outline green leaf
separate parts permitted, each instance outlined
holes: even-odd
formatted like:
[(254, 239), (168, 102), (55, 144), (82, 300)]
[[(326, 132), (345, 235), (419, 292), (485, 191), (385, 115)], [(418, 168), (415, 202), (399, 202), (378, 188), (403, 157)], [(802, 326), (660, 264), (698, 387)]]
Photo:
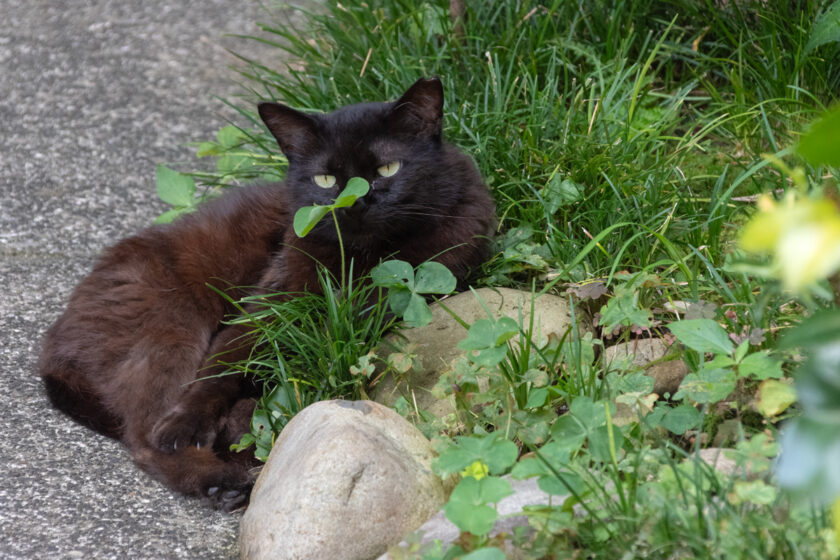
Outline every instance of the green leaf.
[(768, 379), (760, 383), (757, 394), (757, 410), (764, 416), (770, 418), (780, 414), (796, 401), (796, 393), (792, 385), (773, 379)]
[(497, 320), (482, 319), (475, 322), (468, 331), (467, 337), (458, 343), (458, 347), (468, 351), (467, 356), (471, 362), (480, 366), (489, 367), (495, 366), (505, 358), (508, 350), (507, 341), (514, 337), (519, 331), (517, 322), (505, 316)]
[(416, 293), (411, 293), (409, 300), (403, 315), (403, 319), (406, 325), (410, 327), (419, 327), (424, 326), (430, 323), (432, 319), (432, 313), (427, 304), (424, 298)]
[(505, 358), (507, 354), (507, 349), (504, 345), (497, 347), (493, 347), (471, 352), (467, 355), (469, 359), (478, 366), (489, 367), (495, 366)]
[(629, 290), (617, 294), (606, 303), (600, 310), (601, 315), (600, 324), (609, 332), (619, 325), (628, 326), (636, 325), (642, 327), (646, 327), (650, 325), (650, 311), (639, 308), (638, 301), (638, 295)]
[(305, 237), (314, 227), (330, 210), (329, 206), (314, 205), (300, 208), (295, 214), (293, 224), (294, 230), (298, 237)]
[(171, 222), (185, 212), (186, 209), (182, 208), (175, 208), (165, 212), (157, 217), (154, 221), (155, 224), (163, 224)]
[(402, 317), (404, 314), (411, 300), (412, 295), (414, 295), (409, 289), (401, 289), (397, 287), (390, 287), (388, 294), (388, 301), (391, 309), (395, 315)]
[(365, 179), (358, 177), (353, 177), (348, 182), (344, 190), (337, 197), (332, 206), (335, 208), (342, 208), (352, 206), (358, 198), (365, 196), (369, 191), (369, 184)]
[(516, 445), (499, 434), (494, 434), (479, 436), (462, 436), (456, 437), (455, 443), (442, 452), (434, 464), (435, 470), (441, 474), (447, 475), (461, 471), (476, 461), (481, 461), (489, 467), (491, 473), (499, 474), (505, 471), (516, 462), (519, 450)]
[(736, 381), (734, 372), (729, 369), (702, 369), (698, 372), (686, 375), (673, 399), (680, 400), (686, 397), (697, 403), (715, 403), (723, 400), (731, 394), (735, 387)]
[(698, 427), (701, 417), (701, 413), (693, 406), (684, 403), (667, 411), (661, 421), (662, 426), (677, 435), (682, 435), (688, 430)]
[(584, 191), (583, 187), (567, 178), (562, 178), (559, 174), (555, 174), (550, 180), (548, 184), (542, 190), (541, 194), (546, 206), (546, 210), (549, 215), (553, 215), (557, 210), (563, 206), (575, 203), (581, 199)]
[(374, 285), (385, 287), (401, 286), (406, 288), (410, 291), (414, 291), (414, 271), (410, 264), (404, 261), (398, 260), (388, 260), (378, 265), (372, 269), (370, 275)]
[(500, 477), (492, 476), (486, 476), (479, 479), (473, 478), (479, 484), (475, 487), (478, 491), (475, 500), (481, 500), (482, 503), (496, 503), (513, 493), (510, 483), (506, 480)]
[[(476, 535), (484, 535), (490, 532), (495, 524), (498, 514), (495, 508), (484, 505), (476, 506), (469, 503), (464, 503), (456, 497), (450, 497), (450, 501), (444, 506), (444, 511), (447, 518), (459, 528), (461, 532), (467, 532)], [(472, 477), (461, 481), (474, 480)]]
[(370, 187), (368, 181), (361, 177), (353, 177), (348, 180), (345, 188), (341, 193), (355, 196), (359, 199), (369, 193)]
[(458, 343), (458, 348), (465, 350), (477, 350), (494, 346), (494, 322), (488, 319), (479, 319), (472, 324), (468, 331), (467, 337)]
[(167, 167), (159, 164), (156, 171), (156, 187), (158, 196), (165, 202), (174, 206), (187, 207), (195, 205), (195, 184), (192, 178)]
[(545, 492), (555, 495), (567, 495), (571, 492), (567, 486), (572, 486), (572, 491), (582, 495), (587, 486), (580, 476), (570, 471), (568, 466), (571, 459), (571, 454), (579, 449), (579, 444), (572, 447), (569, 441), (553, 438), (536, 452), (537, 456), (521, 459), (514, 467), (511, 472), (511, 477), (518, 479), (524, 479), (539, 476), (538, 485)]
[(536, 408), (544, 406), (549, 395), (548, 389), (543, 387), (544, 388), (533, 388), (529, 391), (527, 400), (526, 404), (526, 408)]
[[(603, 401), (593, 401), (590, 397), (582, 396), (575, 399), (570, 406), (570, 413), (574, 416), (589, 430), (602, 426), (606, 424), (606, 413)], [(611, 405), (611, 413), (615, 414), (614, 406)]]
[(566, 469), (557, 469), (557, 475), (553, 474), (538, 478), (538, 487), (545, 492), (552, 495), (564, 496), (573, 493), (581, 496), (586, 490), (586, 484), (581, 476)]
[(229, 125), (224, 127), (223, 127), (218, 131), (217, 136), (218, 143), (224, 148), (229, 149), (234, 147), (248, 137), (237, 127), (233, 125)]
[(778, 494), (778, 490), (761, 480), (747, 481), (739, 481), (735, 482), (733, 490), (730, 500), (732, 503), (737, 505), (744, 502), (748, 502), (757, 505), (762, 505), (766, 506), (774, 503)]
[(491, 548), (480, 548), (464, 556), (462, 556), (460, 560), (504, 560), (507, 558), (504, 552), (498, 548), (493, 547)]
[(196, 150), (196, 154), (198, 158), (205, 157), (211, 155), (217, 155), (222, 153), (221, 146), (213, 142), (202, 142), (198, 144)]
[(551, 474), (550, 470), (546, 467), (542, 461), (534, 457), (528, 457), (520, 460), (515, 464), (510, 474), (513, 479), (525, 479), (537, 476), (545, 476)]
[[(366, 180), (358, 177), (353, 177), (348, 182), (346, 187), (332, 204), (324, 206), (319, 205), (307, 206), (301, 208), (295, 213), (293, 225), (295, 232), (299, 237), (303, 237), (309, 233), (314, 227), (326, 214), (335, 209), (351, 206), (355, 202), (358, 197), (362, 196), (368, 192), (369, 186)], [(413, 270), (411, 276), (413, 279)]]
[(479, 480), (473, 477), (463, 478), (453, 490), (448, 503), (443, 507), (447, 518), (458, 526), (461, 531), (469, 532), (475, 535), (485, 535), (491, 531), (498, 516), (496, 509), (485, 504), (496, 503), (505, 497), (513, 493), (509, 482), (502, 478), (489, 476)]
[(726, 451), (726, 455), (735, 459), (738, 465), (743, 467), (748, 474), (756, 474), (768, 471), (779, 454), (779, 444), (775, 442), (767, 435), (763, 433), (757, 433), (748, 440), (743, 440), (737, 443), (735, 452)]
[(504, 345), (509, 340), (515, 337), (519, 332), (519, 326), (516, 321), (509, 317), (501, 317), (494, 323), (494, 345), (499, 346)]
[(710, 319), (695, 319), (675, 322), (668, 325), (673, 335), (686, 346), (701, 353), (707, 352), (721, 354), (731, 354), (733, 350), (733, 345), (726, 332), (719, 324)]
[(465, 350), (478, 350), (478, 354), (470, 354), (471, 360), (482, 365), (494, 365), (503, 359), (507, 352), (506, 342), (518, 334), (519, 330), (517, 322), (508, 317), (503, 317), (495, 321), (488, 319), (480, 319), (471, 325), (467, 333), (467, 337), (458, 343), (458, 348)]
[(253, 160), (247, 156), (242, 154), (236, 154), (226, 153), (217, 160), (217, 168), (220, 173), (224, 175), (232, 175), (240, 171), (249, 169), (253, 167)]
[(424, 262), (417, 269), (415, 283), (415, 290), (417, 293), (432, 294), (448, 294), (455, 290), (457, 282), (456, 278), (448, 268), (442, 264), (437, 262)]
[(781, 362), (770, 357), (768, 352), (764, 351), (760, 351), (746, 356), (738, 365), (738, 372), (740, 377), (754, 376), (756, 379), (761, 380), (772, 378), (778, 379), (783, 376)]
[(648, 394), (652, 392), (655, 383), (654, 378), (642, 372), (626, 373), (614, 372), (610, 374), (610, 385), (615, 388), (617, 393), (635, 393)]
[(538, 446), (543, 444), (549, 439), (550, 433), (550, 421), (540, 418), (537, 411), (519, 411), (520, 415), (527, 420), (520, 423), (520, 427), (517, 428), (515, 434), (520, 441), (527, 446)]
[(587, 432), (585, 427), (571, 415), (567, 414), (557, 419), (552, 426), (552, 436), (554, 440), (562, 442), (575, 450), (580, 448), (586, 439)]
[(832, 42), (840, 41), (840, 0), (835, 0), (835, 2), (824, 12), (819, 16), (810, 29), (810, 35), (802, 56), (806, 55), (819, 46)]
[(735, 351), (734, 358), (734, 362), (741, 362), (747, 354), (749, 348), (750, 342), (749, 338), (742, 341), (738, 346)]
[[(589, 435), (589, 452), (595, 460), (606, 463), (612, 461), (612, 454), (610, 449), (609, 432), (609, 426), (603, 425), (591, 431)], [(613, 425), (611, 430), (613, 436), (614, 450), (617, 454), (619, 449), (623, 446), (624, 440), (623, 434), (618, 427)]]
[[(812, 124), (809, 130), (801, 137), (796, 149), (811, 165), (823, 165), (840, 166), (840, 103), (831, 109), (821, 118)], [(837, 13), (840, 17), (840, 8)], [(840, 29), (840, 24), (835, 25)], [(840, 35), (840, 31), (836, 32)]]

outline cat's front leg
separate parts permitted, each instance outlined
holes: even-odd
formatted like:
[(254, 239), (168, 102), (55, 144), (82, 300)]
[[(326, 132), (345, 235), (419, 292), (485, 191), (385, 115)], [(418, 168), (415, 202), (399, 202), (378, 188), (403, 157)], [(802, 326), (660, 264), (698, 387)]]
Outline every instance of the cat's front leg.
[(245, 325), (230, 325), (218, 333), (208, 352), (208, 365), (198, 371), (197, 380), (189, 384), (177, 403), (154, 425), (149, 442), (156, 448), (166, 453), (173, 453), (186, 447), (208, 447), (213, 445), (219, 432), (225, 429), (225, 420), (232, 405), (242, 398), (252, 397), (258, 393), (253, 380), (238, 373), (226, 373), (228, 368), (225, 364), (247, 359), (254, 341)]
[[(189, 385), (176, 404), (157, 423), (152, 431), (151, 444), (165, 453), (172, 453), (186, 446), (203, 447), (212, 445), (220, 431), (225, 428), (223, 419), (238, 399), (259, 396), (259, 388), (254, 379), (238, 373), (227, 373), (228, 364), (247, 360), (256, 341), (251, 324), (229, 325), (217, 333), (207, 353), (207, 365), (196, 373), (197, 380)], [(290, 239), (284, 251), (275, 256), (262, 275), (258, 284), (265, 295), (273, 300), (281, 300), (308, 290), (315, 290), (319, 287), (314, 262), (309, 253), (292, 246)], [(246, 313), (257, 310), (254, 303), (246, 307)], [(325, 257), (323, 262), (331, 262)]]

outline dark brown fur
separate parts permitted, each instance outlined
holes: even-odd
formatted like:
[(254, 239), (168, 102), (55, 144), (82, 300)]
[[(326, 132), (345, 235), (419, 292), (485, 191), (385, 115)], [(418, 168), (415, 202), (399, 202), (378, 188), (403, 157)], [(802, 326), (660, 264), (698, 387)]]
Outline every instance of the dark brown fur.
[[(207, 283), (236, 297), (242, 294), (230, 286), (257, 286), (269, 291), (299, 292), (318, 289), (314, 257), (334, 273), (339, 272), (339, 253), (332, 224), (326, 219), (307, 237), (299, 240), (290, 227), (294, 212), (303, 205), (329, 202), (352, 175), (368, 178), (372, 193), (338, 214), (345, 245), (356, 271), (366, 271), (393, 253), (415, 266), (433, 257), (453, 270), (461, 283), (483, 261), (494, 222), (492, 201), (471, 159), (441, 141), (442, 91), (439, 80), (420, 80), (397, 102), (353, 105), (325, 115), (307, 115), (277, 104), (260, 104), (260, 114), (290, 162), (285, 183), (236, 190), (169, 225), (151, 227), (105, 251), (89, 276), (74, 290), (66, 311), (47, 332), (38, 366), (52, 404), (86, 426), (125, 443), (139, 466), (176, 491), (207, 498), (217, 507), (229, 510), (245, 503), (252, 481), (253, 456), (227, 452), (247, 429), (258, 388), (240, 375), (205, 379), (226, 369), (212, 357), (224, 353), (225, 362), (246, 357), (250, 346), (242, 327), (222, 326), (223, 318), (232, 311)], [(378, 176), (375, 169), (391, 161), (402, 161), (400, 172), (389, 180)], [(337, 186), (323, 190), (312, 183), (313, 174), (334, 174)]]

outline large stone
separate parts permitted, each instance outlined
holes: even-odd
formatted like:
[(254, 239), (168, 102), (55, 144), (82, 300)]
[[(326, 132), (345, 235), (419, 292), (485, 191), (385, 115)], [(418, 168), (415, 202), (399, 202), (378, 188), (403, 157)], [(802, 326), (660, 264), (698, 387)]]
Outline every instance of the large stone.
[[(639, 339), (629, 342), (607, 347), (605, 351), (605, 363), (610, 364), (619, 360), (623, 360), (631, 356), (631, 364), (645, 369), (645, 374), (653, 378), (654, 382), (653, 392), (661, 396), (667, 393), (673, 395), (688, 372), (688, 368), (682, 360), (676, 359), (657, 361), (667, 356), (671, 350), (660, 338), (651, 338), (649, 339)], [(648, 365), (656, 360), (656, 364)]]
[[(392, 407), (400, 396), (405, 396), (409, 401), (439, 417), (445, 416), (453, 410), (450, 402), (436, 399), (430, 392), (452, 360), (465, 352), (456, 346), (468, 333), (442, 306), (437, 304), (431, 306), (433, 318), (430, 324), (423, 327), (403, 330), (398, 335), (390, 335), (380, 349), (380, 356), (386, 357), (393, 352), (400, 352), (404, 348), (410, 348), (417, 356), (414, 367), (404, 376), (385, 375), (375, 389), (374, 400)], [(531, 293), (507, 288), (481, 288), (474, 293), (465, 292), (444, 300), (442, 304), (468, 325), (488, 316), (481, 302), (497, 317), (506, 316), (518, 321), (521, 315), (523, 325), (527, 328), (531, 313)], [(567, 301), (560, 297), (543, 293), (534, 300), (534, 328), (533, 337), (535, 341), (544, 340), (551, 336), (562, 337), (571, 325), (571, 315)]]
[(446, 503), (447, 489), (430, 467), (434, 454), (428, 441), (416, 428), (390, 409), (371, 401), (336, 401), (314, 403), (294, 417), (281, 433), (254, 488), (249, 506), (243, 517), (240, 530), (241, 559), (250, 560), (269, 559), (273, 560), (296, 559), (365, 560), (375, 558), (423, 523)]

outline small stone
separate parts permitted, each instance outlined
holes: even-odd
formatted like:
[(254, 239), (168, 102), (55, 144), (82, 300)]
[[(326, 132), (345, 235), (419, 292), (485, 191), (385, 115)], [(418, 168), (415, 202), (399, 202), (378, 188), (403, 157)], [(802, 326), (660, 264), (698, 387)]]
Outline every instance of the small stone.
[(242, 560), (324, 559), (341, 560), (364, 560), (375, 558), (423, 523), (445, 504), (448, 488), (431, 470), (431, 462), (435, 455), (428, 441), (416, 428), (390, 409), (371, 401), (353, 402), (336, 400), (316, 403), (297, 414), (281, 433), (253, 490), (250, 504), (243, 517), (240, 529), (240, 550)]
[(632, 355), (632, 365), (646, 368), (645, 374), (653, 378), (654, 382), (653, 392), (661, 396), (667, 393), (673, 395), (678, 389), (682, 381), (688, 372), (688, 368), (684, 362), (676, 359), (659, 362), (651, 366), (647, 366), (652, 362), (664, 357), (669, 353), (670, 349), (660, 338), (652, 338), (648, 339), (639, 339), (605, 348), (605, 363), (609, 364)]
[[(566, 496), (551, 496), (539, 488), (537, 477), (521, 480), (516, 480), (507, 475), (503, 477), (511, 484), (513, 493), (499, 501), (495, 506), (499, 516), (489, 536), (495, 536), (505, 532), (506, 538), (504, 545), (509, 558), (513, 558), (516, 552), (512, 546), (510, 540), (517, 527), (530, 528), (528, 517), (523, 512), (525, 506), (556, 505), (562, 503)], [(456, 525), (447, 519), (443, 510), (441, 510), (425, 522), (416, 532), (420, 535), (419, 546), (428, 545), (437, 540), (441, 541), (444, 551), (459, 537), (460, 532)], [(402, 557), (397, 553), (392, 556), (390, 552), (380, 556), (377, 560), (385, 560)], [(399, 544), (399, 548), (405, 548), (409, 546), (408, 541), (404, 541)]]
[(726, 452), (735, 452), (732, 449), (713, 447), (699, 450), (699, 455), (700, 459), (717, 471), (728, 476), (732, 476), (737, 471), (738, 467), (736, 461), (726, 456)]
[[(454, 411), (449, 400), (438, 400), (432, 395), (431, 390), (452, 360), (465, 352), (456, 346), (468, 333), (440, 304), (431, 305), (433, 318), (430, 324), (423, 327), (403, 330), (397, 335), (390, 335), (380, 349), (380, 356), (386, 359), (389, 352), (399, 352), (404, 348), (411, 348), (417, 355), (414, 368), (407, 373), (396, 377), (389, 373), (382, 378), (375, 389), (374, 400), (392, 407), (400, 396), (441, 418)], [(496, 318), (507, 316), (517, 321), (521, 318), (525, 328), (529, 324), (531, 312), (531, 292), (502, 288), (481, 288), (474, 293), (465, 292), (443, 300), (443, 305), (469, 325), (480, 319), (488, 317), (481, 301)], [(548, 340), (549, 335), (561, 339), (571, 324), (571, 315), (567, 301), (563, 298), (544, 293), (534, 300), (534, 330), (533, 337), (536, 342)]]

